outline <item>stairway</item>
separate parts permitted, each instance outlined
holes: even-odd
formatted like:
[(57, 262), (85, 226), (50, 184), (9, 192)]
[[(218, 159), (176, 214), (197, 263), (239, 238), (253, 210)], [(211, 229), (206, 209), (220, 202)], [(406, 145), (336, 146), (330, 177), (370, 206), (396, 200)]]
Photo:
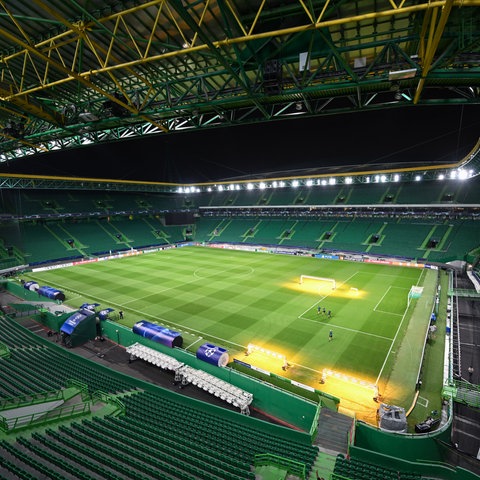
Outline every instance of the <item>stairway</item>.
[(354, 420), (352, 417), (339, 413), (324, 407), (321, 410), (318, 422), (318, 431), (314, 443), (321, 450), (332, 453), (338, 453), (347, 454), (349, 433), (352, 428)]

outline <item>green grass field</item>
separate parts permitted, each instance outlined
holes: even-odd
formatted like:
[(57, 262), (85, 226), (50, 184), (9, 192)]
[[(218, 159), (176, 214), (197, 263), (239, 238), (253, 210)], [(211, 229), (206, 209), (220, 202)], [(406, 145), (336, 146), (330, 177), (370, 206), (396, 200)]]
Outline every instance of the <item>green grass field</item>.
[[(270, 357), (266, 360), (255, 354), (245, 359), (244, 352), (250, 343), (286, 356), (291, 366), (284, 375), (299, 382), (317, 387), (324, 368), (374, 384), (385, 384), (390, 376), (403, 341), (407, 336), (410, 313), (406, 315), (408, 293), (413, 285), (423, 285), (430, 271), (422, 269), (319, 259), (307, 257), (248, 252), (199, 247), (184, 247), (153, 253), (34, 273), (29, 279), (60, 289), (67, 295), (65, 303), (77, 309), (83, 302), (99, 302), (102, 308), (111, 307), (126, 314), (122, 323), (130, 326), (142, 319), (155, 322), (182, 333), (184, 347), (194, 352), (205, 341), (227, 348), (231, 359), (236, 358), (264, 366), (267, 360), (271, 372), (281, 373), (282, 361)], [(424, 334), (420, 331), (420, 347), (405, 355), (409, 364), (406, 373), (413, 377), (418, 370)], [(301, 274), (336, 279), (336, 289), (327, 281), (306, 280), (300, 285)], [(332, 312), (331, 318), (317, 311), (319, 306)], [(333, 330), (333, 342), (328, 340), (329, 330)], [(428, 326), (428, 317), (422, 321)]]

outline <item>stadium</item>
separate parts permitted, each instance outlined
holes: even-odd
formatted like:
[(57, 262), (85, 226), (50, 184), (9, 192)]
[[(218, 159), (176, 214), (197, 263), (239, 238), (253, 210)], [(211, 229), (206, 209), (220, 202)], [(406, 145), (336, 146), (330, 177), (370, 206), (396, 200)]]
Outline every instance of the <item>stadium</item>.
[[(27, 6), (18, 1), (3, 7), (5, 26), (0, 28), (1, 71), (0, 215), (0, 479), (379, 480), (467, 480), (480, 478), (480, 447), (478, 321), (480, 314), (480, 141), (478, 137), (479, 2), (315, 2), (93, 2), (66, 4), (51, 0)], [(277, 139), (289, 132), (302, 145), (320, 126), (325, 129), (358, 110), (388, 127), (388, 141), (382, 145), (380, 129), (371, 153), (342, 150), (342, 143), (357, 147), (353, 130), (350, 140), (294, 157), (286, 141), (255, 152), (243, 150), (258, 130)], [(425, 106), (433, 114), (448, 111), (448, 133), (423, 131), (417, 139), (385, 119), (422, 118)], [(202, 137), (210, 150), (204, 159)]]

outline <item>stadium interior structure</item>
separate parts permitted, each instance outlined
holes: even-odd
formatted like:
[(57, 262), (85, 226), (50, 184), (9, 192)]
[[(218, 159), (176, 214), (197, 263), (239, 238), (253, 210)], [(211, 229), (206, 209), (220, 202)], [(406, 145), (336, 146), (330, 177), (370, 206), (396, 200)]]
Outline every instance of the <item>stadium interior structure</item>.
[[(0, 477), (7, 479), (56, 479), (143, 478), (231, 480), (264, 479), (474, 479), (480, 476), (479, 356), (477, 351), (479, 280), (480, 144), (450, 164), (385, 165), (383, 169), (334, 169), (188, 184), (17, 173), (1, 174), (0, 265), (2, 280), (0, 330)], [(4, 23), (0, 29), (1, 162), (11, 166), (27, 158), (40, 159), (52, 152), (136, 137), (327, 114), (356, 109), (379, 109), (422, 104), (479, 104), (478, 1), (400, 2), (295, 2), (184, 2), (180, 1), (70, 3), (52, 0), (28, 5), (18, 1), (2, 6)], [(428, 418), (417, 432), (400, 433), (366, 424), (337, 411), (337, 398), (325, 396), (315, 401), (219, 366), (197, 361), (180, 348), (166, 349), (131, 333), (118, 342), (118, 324), (106, 321), (100, 339), (81, 311), (87, 344), (58, 342), (59, 326), (71, 315), (56, 292), (48, 292), (39, 307), (37, 290), (27, 290), (14, 279), (36, 268), (53, 268), (71, 262), (158, 248), (171, 248), (188, 243), (274, 249), (280, 253), (339, 255), (346, 259), (425, 263), (449, 274), (450, 288), (442, 293), (442, 313), (449, 322), (440, 418)], [(303, 412), (311, 424), (291, 425), (291, 412)], [(199, 388), (180, 391), (179, 385), (195, 382)]]
[[(476, 149), (457, 170), (441, 171), (444, 178), (410, 182), (384, 182), (374, 180), (390, 173), (369, 172), (373, 183), (321, 185), (325, 177), (307, 179), (279, 178), (264, 186), (254, 182), (218, 190), (161, 192), (139, 191), (85, 191), (85, 180), (68, 179), (69, 189), (11, 189), (3, 192), (1, 225), (4, 316), (2, 320), (2, 463), (0, 472), (6, 478), (24, 478), (43, 474), (50, 478), (115, 478), (123, 468), (133, 476), (176, 478), (268, 478), (271, 474), (292, 478), (314, 478), (318, 474), (330, 479), (383, 478), (476, 478), (479, 471), (476, 455), (480, 439), (476, 423), (479, 401), (477, 368), (480, 363), (475, 347), (479, 292), (479, 191)], [(336, 398), (327, 395), (313, 403), (265, 382), (232, 375), (229, 367), (203, 365), (177, 347), (172, 351), (122, 330), (122, 342), (118, 342), (118, 322), (103, 322), (102, 343), (95, 328), (81, 330), (70, 344), (56, 343), (66, 317), (55, 293), (38, 305), (38, 291), (24, 293), (17, 279), (31, 271), (138, 252), (190, 244), (271, 250), (280, 253), (337, 256), (358, 261), (419, 262), (449, 273), (451, 286), (442, 298), (441, 309), (448, 322), (449, 347), (446, 351), (442, 412), (438, 418), (428, 418), (416, 432), (397, 433), (395, 421), (381, 429), (339, 412)], [(173, 371), (178, 385), (194, 384), (205, 393), (192, 400), (171, 387)], [(161, 440), (150, 433), (151, 421), (145, 422), (145, 412), (158, 419)], [(302, 410), (312, 424), (296, 426), (289, 415)], [(160, 388), (149, 367), (168, 373)], [(468, 178), (459, 180), (457, 171), (471, 172)], [(222, 432), (212, 446), (211, 431)], [(386, 417), (398, 413), (387, 408)], [(220, 371), (229, 371), (229, 382)]]

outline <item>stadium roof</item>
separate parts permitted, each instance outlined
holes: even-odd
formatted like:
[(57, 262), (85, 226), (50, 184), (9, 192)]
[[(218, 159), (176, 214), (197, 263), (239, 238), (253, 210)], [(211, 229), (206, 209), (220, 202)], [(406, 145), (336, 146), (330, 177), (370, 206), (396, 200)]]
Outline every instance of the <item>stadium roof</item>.
[[(454, 126), (458, 125), (459, 107), (479, 108), (480, 89), (480, 0), (434, 1), (356, 0), (282, 1), (214, 0), (202, 3), (188, 0), (117, 1), (14, 0), (2, 4), (0, 34), (0, 162), (11, 166), (30, 157), (36, 163), (47, 153), (138, 138), (179, 137), (173, 148), (182, 143), (183, 134), (232, 127), (252, 127), (283, 121), (288, 124), (355, 112), (390, 112), (395, 124), (390, 137), (400, 136), (409, 121), (398, 112), (425, 107), (456, 108)], [(172, 181), (175, 174), (158, 166), (169, 162), (164, 157), (151, 159), (160, 175)], [(238, 166), (222, 175), (226, 176), (251, 172)], [(263, 168), (276, 170), (285, 168), (274, 162)], [(113, 175), (112, 161), (103, 160)], [(471, 137), (464, 154), (475, 144)], [(353, 121), (362, 126), (364, 120), (357, 116)], [(438, 118), (430, 109), (432, 123)], [(219, 131), (217, 138), (225, 135), (226, 130)]]

